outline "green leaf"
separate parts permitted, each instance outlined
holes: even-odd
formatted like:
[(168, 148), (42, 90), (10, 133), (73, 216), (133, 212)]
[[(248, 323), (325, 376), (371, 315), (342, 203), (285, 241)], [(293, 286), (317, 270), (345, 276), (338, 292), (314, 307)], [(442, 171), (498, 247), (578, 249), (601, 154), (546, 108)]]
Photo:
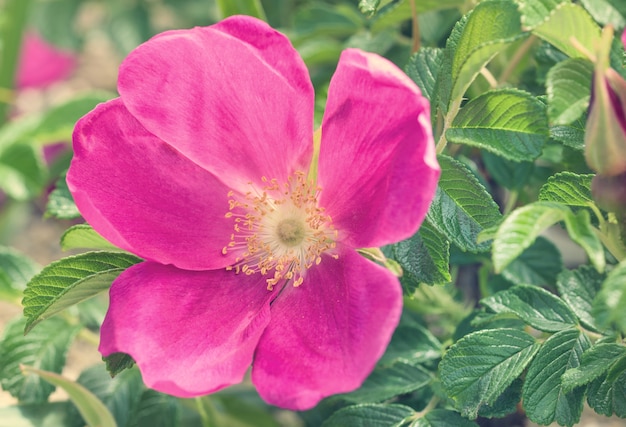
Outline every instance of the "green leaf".
[(570, 37), (574, 36), (581, 45), (590, 52), (595, 52), (596, 46), (600, 39), (600, 28), (584, 8), (577, 4), (564, 2), (556, 6), (552, 11), (548, 18), (534, 27), (533, 33), (544, 40), (556, 47), (571, 58), (584, 57), (584, 54), (577, 50), (570, 41)]
[(488, 250), (489, 242), (477, 243), (477, 236), (484, 229), (496, 225), (501, 219), (499, 208), (490, 195), (466, 166), (451, 157), (439, 156), (438, 160), (442, 170), (436, 194), (427, 215), (427, 219), (434, 228), (462, 250), (475, 253)]
[(80, 327), (70, 325), (62, 319), (51, 319), (31, 334), (24, 336), (23, 331), (26, 320), (22, 318), (17, 321), (9, 323), (4, 330), (4, 335), (0, 344), (0, 383), (3, 389), (9, 392), (23, 403), (44, 403), (54, 388), (37, 377), (32, 375), (26, 376), (21, 374), (20, 365), (25, 364), (36, 366), (46, 370), (60, 372), (65, 365), (66, 355), (69, 347)]
[(622, 358), (613, 365), (606, 374), (595, 380), (590, 384), (587, 390), (587, 402), (592, 409), (599, 414), (609, 417), (614, 414), (621, 418), (626, 418), (626, 358)]
[(513, 329), (503, 328), (499, 329), (477, 331), (466, 336), (453, 345), (444, 356), (439, 366), (439, 372), (445, 392), (455, 403), (462, 415), (472, 419), (476, 418), (481, 407), (492, 404), (522, 372), (539, 349), (540, 345), (535, 343), (534, 338), (527, 333)]
[(48, 382), (65, 390), (80, 412), (89, 427), (118, 427), (113, 417), (101, 401), (85, 388), (78, 384), (70, 380), (55, 373), (33, 368), (29, 366), (22, 366), (22, 369), (25, 374), (34, 374), (39, 376)]
[(2, 420), (2, 425), (6, 427), (53, 427), (66, 426), (70, 425), (70, 420), (68, 413), (71, 406), (71, 402), (48, 402), (50, 403), (28, 404), (5, 406), (0, 407), (0, 420)]
[(626, 261), (623, 261), (609, 273), (593, 303), (592, 309), (592, 313), (599, 327), (605, 329), (616, 327), (621, 332), (626, 332), (626, 310), (623, 308), (626, 307)]
[(525, 379), (523, 390), (524, 408), (529, 419), (541, 425), (547, 425), (555, 421), (564, 426), (572, 426), (578, 422), (583, 408), (584, 388), (578, 388), (568, 392), (564, 392), (561, 385), (561, 377), (566, 370), (578, 367), (583, 353), (590, 345), (588, 338), (577, 329), (567, 329), (556, 333), (546, 340), (529, 366)]
[(591, 182), (594, 175), (590, 174), (579, 175), (574, 173), (565, 171), (551, 176), (541, 188), (539, 192), (538, 199), (541, 201), (555, 202), (571, 206), (587, 207), (593, 204), (591, 193)]
[(566, 207), (559, 204), (548, 202), (536, 202), (514, 210), (509, 216), (504, 219), (497, 232), (493, 244), (493, 260), (495, 272), (500, 273), (510, 263), (522, 253), (525, 249), (529, 247), (544, 230), (558, 222), (564, 220), (569, 211)]
[(299, 8), (294, 17), (294, 28), (296, 28), (296, 43), (300, 38), (324, 37), (349, 37), (353, 35), (361, 29), (363, 25), (363, 17), (353, 7), (346, 5), (340, 5), (332, 6), (321, 3), (313, 3), (307, 6)]
[(146, 390), (142, 393), (139, 405), (134, 414), (133, 421), (129, 427), (168, 427), (182, 425), (179, 420), (182, 409), (180, 404), (180, 400), (172, 396), (163, 394), (153, 390)]
[(0, 298), (9, 301), (13, 301), (20, 300), (24, 289), (28, 280), (38, 272), (40, 268), (34, 261), (17, 251), (8, 247), (0, 246)]
[(560, 142), (564, 145), (580, 152), (584, 151), (584, 138), (586, 122), (586, 116), (577, 120), (573, 123), (569, 125), (557, 126), (552, 126), (550, 129), (550, 137), (554, 140)]
[(515, 162), (496, 155), (488, 151), (484, 150), (481, 154), (486, 168), (490, 176), (500, 185), (511, 190), (520, 190), (526, 185), (532, 174), (535, 169), (534, 163), (529, 161), (519, 162)]
[(597, 332), (598, 329), (592, 316), (592, 303), (601, 286), (604, 276), (588, 266), (582, 266), (575, 270), (565, 270), (560, 273), (555, 284), (561, 297), (571, 308), (584, 326)]
[(561, 377), (563, 391), (568, 392), (575, 388), (589, 383), (597, 379), (607, 372), (614, 364), (626, 357), (626, 347), (620, 344), (614, 343), (600, 343), (593, 346), (584, 352), (579, 367), (568, 369)]
[(26, 334), (39, 322), (50, 317), (66, 308), (92, 297), (100, 292), (109, 288), (113, 280), (123, 271), (142, 260), (130, 254), (113, 252), (89, 252), (84, 254), (68, 257), (52, 263), (47, 266), (29, 282), (24, 294), (24, 314), (27, 319), (25, 330)]
[(102, 358), (106, 365), (106, 369), (109, 373), (111, 377), (115, 377), (121, 372), (125, 370), (134, 366), (135, 362), (130, 355), (123, 353), (114, 353)]
[(451, 100), (460, 100), (481, 69), (498, 53), (505, 47), (515, 41), (525, 36), (521, 29), (520, 14), (515, 3), (507, 1), (481, 1), (469, 15), (461, 35), (457, 43), (452, 63), (451, 73), (452, 83)]
[(513, 161), (532, 161), (539, 157), (549, 135), (548, 123), (544, 104), (528, 93), (513, 89), (501, 89), (487, 92), (469, 101), (460, 111), (455, 118), (451, 126), (446, 132), (446, 138), (449, 142), (465, 144), (486, 150)]
[(234, 15), (249, 15), (266, 21), (266, 18), (263, 6), (260, 0), (218, 0), (216, 1), (220, 16), (222, 19)]
[(381, 366), (389, 365), (398, 362), (402, 362), (414, 365), (430, 361), (439, 359), (443, 352), (443, 346), (435, 336), (426, 328), (416, 323), (406, 324), (401, 323), (395, 330), (390, 343), (379, 362)]
[(526, 29), (530, 29), (543, 22), (548, 18), (552, 10), (559, 4), (567, 0), (518, 0), (519, 9), (522, 15), (522, 22), (525, 28)]
[(405, 419), (415, 414), (414, 410), (407, 406), (396, 404), (360, 404), (350, 406), (343, 408), (336, 412), (323, 423), (321, 427), (343, 427), (347, 426), (356, 427), (398, 427), (402, 425)]
[(10, 197), (19, 200), (27, 200), (35, 197), (42, 193), (47, 173), (41, 157), (34, 147), (25, 143), (17, 143), (0, 150), (0, 189)]
[(522, 386), (523, 382), (521, 378), (516, 378), (496, 400), (493, 404), (486, 404), (481, 406), (478, 413), (479, 417), (490, 418), (501, 418), (513, 413), (517, 412), (522, 394)]
[[(391, 27), (394, 27), (403, 22), (412, 18), (412, 7), (411, 2), (414, 0), (398, 0), (380, 9), (378, 14), (374, 19), (371, 28), (373, 32), (381, 31)], [(452, 8), (461, 6), (465, 2), (462, 0), (422, 0), (414, 2), (415, 12), (418, 14), (436, 10)]]
[(416, 420), (410, 427), (478, 427), (477, 424), (461, 416), (458, 412), (442, 409), (436, 409), (426, 413), (424, 416)]
[(398, 362), (389, 366), (380, 366), (375, 369), (358, 389), (350, 393), (339, 395), (336, 397), (356, 403), (372, 403), (381, 402), (402, 394), (409, 393), (424, 387), (428, 385), (433, 379), (432, 373), (419, 366), (408, 364), (402, 362)]
[(602, 25), (612, 24), (614, 28), (622, 28), (626, 27), (626, 4), (621, 0), (581, 0), (582, 4), (585, 8), (594, 18), (598, 22)]
[(526, 249), (505, 268), (502, 272), (502, 276), (512, 283), (519, 284), (526, 284), (538, 286), (552, 286), (556, 280), (557, 275), (561, 272), (563, 265), (561, 254), (555, 245), (547, 239), (540, 236)]
[(403, 272), (402, 282), (405, 288), (405, 293), (412, 294), (417, 286), (421, 283), (432, 285), (441, 285), (451, 282), (449, 271), (449, 242), (435, 230), (428, 221), (424, 221), (419, 231), (411, 238), (389, 246), (392, 257), (401, 265)]
[(548, 73), (546, 84), (548, 108), (547, 111), (551, 124), (560, 125), (566, 125), (573, 122), (586, 112), (589, 103), (593, 69), (593, 65), (588, 59), (580, 58), (573, 58), (561, 62), (552, 67)]
[(592, 264), (598, 272), (603, 272), (605, 267), (605, 261), (604, 248), (600, 239), (596, 233), (590, 222), (590, 216), (588, 210), (582, 210), (575, 214), (571, 213), (565, 216), (565, 222), (569, 236), (572, 240), (580, 245), (584, 249)]
[(526, 323), (538, 330), (549, 332), (555, 332), (573, 327), (578, 323), (574, 312), (560, 299), (544, 289), (534, 286), (517, 285), (512, 288), (497, 293), (480, 301), (484, 305), (496, 313), (514, 313)]
[(443, 51), (442, 49), (425, 47), (419, 50), (418, 52), (411, 56), (405, 68), (406, 73), (418, 86), (423, 94), (428, 100), (433, 101), (438, 73), (441, 66)]
[(86, 224), (77, 224), (66, 230), (61, 237), (60, 243), (62, 250), (81, 249), (97, 249), (111, 251), (121, 251), (121, 250), (106, 240), (90, 226)]
[(66, 183), (65, 175), (57, 180), (55, 189), (50, 193), (46, 207), (45, 217), (52, 217), (60, 219), (73, 219), (78, 218), (81, 216)]

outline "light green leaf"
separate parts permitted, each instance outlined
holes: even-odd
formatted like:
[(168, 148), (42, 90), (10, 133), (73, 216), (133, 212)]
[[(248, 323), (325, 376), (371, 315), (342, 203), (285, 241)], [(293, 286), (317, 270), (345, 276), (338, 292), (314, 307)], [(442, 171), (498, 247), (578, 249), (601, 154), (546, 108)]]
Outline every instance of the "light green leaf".
[(547, 110), (551, 124), (558, 125), (566, 125), (573, 122), (586, 112), (589, 103), (592, 79), (593, 65), (588, 59), (580, 58), (572, 58), (561, 62), (552, 67), (548, 73), (546, 84), (548, 109)]
[(563, 391), (568, 392), (577, 387), (590, 383), (603, 375), (615, 364), (626, 357), (626, 347), (617, 343), (600, 343), (593, 346), (584, 352), (579, 367), (568, 369), (561, 377)]
[(418, 52), (411, 56), (405, 68), (407, 74), (418, 86), (424, 96), (432, 102), (435, 94), (435, 90), (437, 78), (441, 65), (443, 54), (443, 49), (423, 47)]
[(503, 222), (496, 233), (493, 243), (493, 260), (495, 272), (499, 273), (533, 243), (538, 236), (546, 229), (556, 223), (564, 220), (569, 211), (566, 207), (559, 204), (548, 202), (536, 202), (514, 210)]
[(65, 175), (57, 180), (55, 189), (50, 193), (46, 207), (45, 217), (52, 217), (60, 219), (73, 219), (78, 218), (81, 216), (66, 183)]
[(469, 15), (461, 35), (456, 45), (451, 71), (452, 85), (451, 100), (461, 99), (464, 94), (479, 72), (491, 59), (505, 47), (515, 41), (526, 36), (521, 30), (521, 18), (516, 4), (508, 1), (481, 1)]
[(22, 292), (30, 278), (38, 272), (40, 268), (34, 261), (17, 251), (8, 247), (0, 246), (0, 299), (4, 299), (8, 301), (20, 301)]
[(491, 330), (482, 330), (467, 335), (452, 346), (444, 356), (439, 366), (439, 373), (444, 390), (455, 403), (462, 415), (472, 419), (476, 418), (480, 409), (483, 405), (492, 404), (523, 371), (540, 347), (529, 334), (515, 329), (502, 328)]
[(545, 21), (555, 7), (559, 4), (570, 0), (517, 0), (522, 17), (522, 21), (525, 29), (530, 29)]
[(101, 401), (85, 388), (78, 384), (64, 377), (55, 373), (33, 368), (29, 366), (22, 366), (23, 374), (34, 374), (39, 376), (48, 382), (65, 390), (80, 412), (89, 427), (117, 427), (115, 420), (111, 414)]
[(526, 323), (538, 330), (549, 332), (555, 332), (573, 327), (579, 323), (573, 311), (560, 299), (544, 289), (534, 286), (517, 285), (507, 290), (499, 292), (480, 301), (484, 305), (496, 313), (514, 313)]
[(554, 140), (559, 142), (568, 147), (581, 152), (584, 150), (584, 140), (586, 121), (586, 116), (577, 120), (573, 123), (569, 125), (557, 126), (552, 126), (550, 129), (550, 137)]
[(539, 286), (553, 285), (556, 280), (557, 275), (561, 272), (563, 265), (561, 254), (555, 245), (551, 242), (543, 237), (539, 236), (536, 240), (506, 267), (502, 272), (502, 276), (512, 283), (519, 284), (527, 284)]
[(462, 250), (472, 252), (482, 252), (488, 250), (489, 242), (477, 243), (477, 236), (484, 229), (496, 225), (502, 218), (498, 207), (491, 196), (479, 182), (469, 169), (460, 162), (450, 157), (439, 155), (438, 160), (442, 170), (436, 194), (427, 215), (427, 219), (434, 228)]
[(590, 222), (590, 216), (588, 210), (581, 210), (575, 214), (569, 213), (565, 218), (565, 222), (568, 233), (571, 239), (578, 244), (584, 249), (592, 264), (598, 272), (603, 272), (605, 267), (605, 261), (604, 248), (599, 238)]
[[(391, 27), (394, 27), (403, 22), (411, 19), (412, 15), (412, 4), (413, 0), (399, 0), (388, 5), (383, 8), (379, 8), (379, 12), (374, 19), (371, 29), (375, 32), (381, 31)], [(464, 4), (464, 0), (422, 0), (418, 1), (414, 1), (415, 13), (420, 14), (430, 11), (459, 7)]]
[(577, 4), (567, 3), (561, 3), (554, 8), (548, 18), (541, 23), (535, 26), (532, 31), (536, 35), (556, 47), (567, 55), (573, 58), (584, 57), (583, 53), (577, 50), (571, 42), (570, 38), (574, 36), (582, 46), (590, 52), (595, 52), (596, 46), (600, 39), (600, 28), (598, 25), (583, 7)]
[(621, 332), (626, 332), (626, 261), (623, 261), (609, 273), (593, 303), (592, 313), (599, 327), (605, 329), (615, 327)]
[(485, 93), (473, 99), (462, 108), (455, 118), (451, 126), (446, 132), (446, 139), (450, 142), (464, 144), (481, 148), (513, 161), (531, 161), (539, 157), (549, 135), (548, 123), (544, 104), (528, 93), (513, 89), (503, 89)]
[(9, 392), (23, 403), (44, 403), (55, 388), (33, 376), (25, 376), (20, 373), (20, 364), (28, 364), (52, 371), (61, 372), (65, 364), (68, 349), (80, 327), (70, 325), (62, 319), (51, 319), (31, 334), (24, 336), (25, 319), (22, 318), (8, 324), (4, 330), (4, 335), (0, 344), (0, 383), (5, 391)]
[(26, 334), (39, 322), (50, 317), (66, 308), (92, 297), (100, 292), (109, 288), (113, 280), (123, 271), (142, 260), (130, 254), (114, 252), (89, 252), (84, 254), (68, 257), (52, 263), (47, 266), (29, 282), (24, 294), (24, 314), (27, 319), (25, 330)]
[(565, 270), (560, 273), (555, 284), (561, 297), (571, 308), (584, 326), (597, 332), (598, 328), (591, 314), (592, 308), (592, 303), (605, 277), (589, 266), (582, 266), (575, 270)]
[(106, 240), (90, 226), (86, 224), (78, 224), (66, 230), (61, 237), (60, 242), (61, 247), (64, 251), (72, 249), (96, 249), (112, 251), (121, 251), (121, 250)]
[(588, 338), (577, 329), (567, 329), (556, 333), (548, 338), (544, 343), (529, 366), (525, 379), (523, 390), (523, 401), (527, 416), (536, 423), (546, 425), (556, 421), (563, 426), (572, 426), (578, 422), (582, 413), (585, 388), (578, 388), (566, 393), (561, 387), (561, 377), (566, 370), (578, 367), (583, 353), (590, 345)]
[(266, 21), (266, 17), (261, 0), (218, 0), (216, 1), (220, 16), (222, 19), (234, 15), (249, 15)]
[(538, 197), (539, 201), (544, 201), (561, 203), (570, 206), (576, 206), (587, 207), (593, 204), (591, 193), (591, 182), (594, 175), (590, 174), (579, 175), (574, 173), (565, 171), (551, 176), (541, 188)]
[(416, 420), (410, 427), (478, 427), (478, 425), (472, 421), (462, 417), (458, 412), (442, 409), (436, 409), (426, 413), (424, 416)]
[(10, 197), (19, 200), (26, 200), (34, 198), (42, 193), (46, 178), (47, 173), (40, 154), (33, 146), (25, 143), (16, 143), (5, 148), (0, 151), (0, 189)]
[(356, 427), (399, 427), (404, 424), (404, 420), (415, 414), (414, 410), (407, 406), (396, 404), (359, 404), (345, 407), (336, 412), (323, 423), (321, 427), (343, 427), (347, 426)]
[(621, 0), (581, 0), (581, 3), (585, 8), (594, 18), (598, 22), (602, 25), (610, 24), (615, 28), (622, 28), (626, 27), (626, 4)]

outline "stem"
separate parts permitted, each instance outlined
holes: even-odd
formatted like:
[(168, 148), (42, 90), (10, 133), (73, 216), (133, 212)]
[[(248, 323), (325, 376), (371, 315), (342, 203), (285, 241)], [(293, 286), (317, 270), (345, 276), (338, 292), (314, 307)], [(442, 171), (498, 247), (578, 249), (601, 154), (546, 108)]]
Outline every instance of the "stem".
[(443, 128), (436, 146), (436, 150), (437, 154), (441, 154), (445, 148), (447, 143), (445, 136), (447, 129), (451, 126), (454, 119), (459, 112), (462, 101), (462, 97), (460, 97), (452, 102), (448, 111), (445, 118)]
[(0, 28), (0, 39), (2, 42), (2, 48), (0, 54), (0, 91), (3, 95), (0, 98), (0, 125), (4, 123), (8, 117), (9, 107), (13, 100), (14, 96), (13, 90), (16, 72), (21, 50), (22, 38), (27, 19), (29, 8), (32, 0), (7, 0), (2, 11), (2, 22)]
[(498, 82), (490, 71), (485, 67), (484, 67), (480, 70), (480, 74), (483, 76), (490, 86), (491, 89), (494, 89), (498, 87)]
[(499, 80), (499, 86), (508, 81), (515, 69), (524, 57), (532, 47), (537, 39), (536, 35), (530, 35), (524, 42), (516, 52), (509, 62), (507, 66), (503, 71), (500, 76)]
[(506, 215), (511, 212), (514, 208), (518, 200), (519, 192), (515, 190), (509, 192), (507, 200), (503, 210), (503, 215)]
[(419, 25), (417, 12), (415, 2), (415, 0), (410, 1), (411, 6), (412, 22), (412, 48), (411, 52), (416, 53), (420, 49), (421, 45)]
[(213, 407), (208, 399), (209, 398), (196, 397), (194, 399), (196, 403), (196, 408), (200, 416), (203, 427), (212, 427), (216, 425)]

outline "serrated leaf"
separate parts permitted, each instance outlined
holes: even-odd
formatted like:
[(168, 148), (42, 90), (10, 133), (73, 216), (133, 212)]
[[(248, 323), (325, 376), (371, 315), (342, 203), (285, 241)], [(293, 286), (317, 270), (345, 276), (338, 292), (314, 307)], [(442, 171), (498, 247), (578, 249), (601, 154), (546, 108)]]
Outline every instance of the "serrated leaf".
[(598, 272), (603, 272), (605, 267), (605, 262), (604, 248), (600, 239), (596, 233), (590, 222), (590, 213), (586, 210), (581, 210), (575, 214), (571, 213), (565, 216), (565, 221), (566, 227), (570, 238), (584, 249), (591, 263)]
[[(403, 22), (412, 18), (412, 0), (398, 0), (388, 5), (383, 8), (379, 8), (379, 12), (374, 19), (371, 29), (374, 32), (382, 31), (390, 27), (394, 27)], [(463, 0), (422, 0), (413, 3), (417, 14), (421, 14), (426, 12), (457, 7), (463, 4)]]
[(575, 270), (565, 270), (560, 273), (556, 282), (557, 289), (562, 299), (569, 305), (584, 326), (593, 330), (598, 330), (591, 313), (592, 309), (592, 303), (601, 286), (604, 276), (588, 266), (582, 266)]
[(405, 68), (406, 73), (418, 86), (425, 97), (432, 102), (435, 93), (435, 89), (437, 78), (441, 65), (443, 54), (443, 49), (425, 47), (419, 50), (418, 52), (411, 56)]
[(603, 375), (618, 361), (626, 357), (626, 347), (617, 343), (600, 343), (593, 346), (583, 353), (580, 366), (576, 368), (569, 369), (563, 374), (561, 379), (563, 388), (565, 392), (570, 391), (577, 387), (590, 383)]
[(479, 417), (490, 418), (502, 418), (517, 411), (522, 395), (522, 386), (523, 382), (521, 378), (516, 378), (496, 400), (493, 404), (486, 404), (481, 406), (478, 413)]
[(81, 216), (66, 183), (65, 175), (57, 180), (55, 189), (50, 193), (46, 207), (45, 217), (52, 217), (60, 219), (73, 219), (78, 218)]
[(462, 417), (458, 412), (442, 409), (436, 409), (426, 413), (424, 416), (416, 420), (410, 427), (478, 427), (478, 425), (472, 421)]
[(19, 365), (26, 364), (36, 366), (49, 371), (60, 372), (65, 365), (67, 351), (73, 339), (80, 327), (70, 325), (62, 319), (51, 319), (31, 334), (24, 336), (23, 331), (25, 324), (25, 318), (8, 324), (4, 331), (4, 335), (0, 344), (0, 383), (3, 389), (9, 392), (23, 403), (38, 403), (45, 402), (54, 389), (54, 387), (42, 381), (39, 377), (22, 375)]
[(68, 257), (52, 263), (47, 266), (29, 282), (24, 294), (24, 314), (27, 319), (25, 330), (26, 334), (39, 322), (50, 317), (66, 308), (92, 297), (104, 290), (108, 289), (113, 280), (123, 271), (142, 260), (130, 254), (111, 252), (89, 252), (84, 254)]
[(579, 421), (583, 408), (584, 388), (578, 388), (566, 393), (561, 387), (561, 377), (566, 370), (578, 367), (583, 353), (590, 345), (588, 338), (577, 329), (567, 329), (556, 333), (548, 338), (544, 343), (529, 366), (525, 379), (523, 390), (524, 408), (529, 419), (541, 425), (547, 425), (555, 421), (564, 426), (572, 426)]
[(600, 328), (607, 329), (615, 326), (621, 332), (626, 332), (626, 295), (626, 262), (623, 261), (610, 272), (602, 285), (601, 289), (593, 302), (592, 311), (593, 316), (596, 320), (597, 324)]
[(390, 343), (380, 360), (379, 365), (383, 366), (395, 363), (400, 361), (405, 363), (414, 365), (438, 359), (442, 356), (443, 346), (435, 336), (427, 329), (417, 324), (401, 324), (395, 330)]
[(443, 387), (449, 398), (453, 400), (463, 416), (473, 419), (477, 418), (478, 412), (483, 405), (492, 404), (523, 371), (540, 347), (529, 334), (515, 329), (501, 328), (503, 329), (483, 330), (469, 334), (453, 345), (444, 356), (439, 366), (439, 373)]
[(504, 1), (482, 1), (469, 14), (461, 35), (456, 45), (451, 71), (452, 85), (451, 100), (460, 99), (479, 72), (489, 61), (507, 45), (525, 36), (521, 29), (521, 17), (516, 5), (512, 2)]
[(556, 223), (564, 220), (569, 211), (565, 206), (556, 203), (546, 202), (536, 202), (514, 210), (508, 217), (506, 217), (498, 229), (493, 244), (493, 262), (496, 273), (500, 273), (510, 263), (522, 253), (525, 249), (529, 247), (544, 230)]
[(121, 250), (106, 240), (91, 227), (87, 224), (77, 224), (66, 230), (61, 237), (60, 242), (61, 249), (65, 251), (73, 249), (96, 249), (112, 251), (121, 251)]
[(592, 79), (593, 65), (588, 59), (580, 58), (571, 58), (557, 64), (551, 68), (547, 75), (546, 87), (548, 107), (547, 111), (551, 124), (558, 125), (566, 125), (573, 122), (586, 112), (589, 103)]
[(590, 407), (597, 413), (609, 417), (614, 414), (621, 418), (626, 418), (626, 364), (626, 359), (616, 362), (607, 373), (592, 382), (587, 389), (587, 401)]
[(552, 285), (556, 280), (557, 275), (561, 272), (563, 265), (561, 254), (555, 245), (547, 239), (539, 236), (535, 241), (516, 258), (502, 271), (501, 275), (511, 283), (520, 284), (528, 284), (538, 286)]
[(55, 373), (33, 368), (29, 366), (22, 366), (22, 369), (25, 374), (34, 374), (39, 376), (48, 382), (65, 390), (80, 412), (89, 427), (118, 427), (111, 414), (100, 400), (82, 386), (64, 377)]
[[(424, 221), (418, 232), (413, 237), (390, 246), (392, 257), (401, 265), (403, 272), (403, 282), (406, 294), (412, 294), (416, 286), (423, 282), (429, 285), (441, 285), (451, 282), (449, 271), (449, 242), (435, 230), (429, 222)], [(412, 285), (406, 290), (407, 280)]]
[(438, 159), (442, 172), (438, 185), (437, 191), (427, 215), (427, 219), (434, 228), (462, 250), (472, 252), (483, 252), (489, 248), (489, 242), (477, 243), (477, 236), (484, 229), (496, 225), (501, 219), (499, 208), (490, 195), (466, 166), (451, 157), (439, 156)]
[(28, 280), (38, 272), (40, 268), (36, 263), (26, 256), (11, 248), (0, 245), (0, 299), (4, 299), (8, 301), (13, 301), (20, 300), (24, 289)]
[(534, 286), (518, 285), (507, 290), (499, 292), (487, 298), (483, 298), (480, 302), (496, 313), (513, 313), (536, 329), (548, 332), (555, 332), (575, 326), (578, 322), (576, 317), (572, 310), (560, 299), (544, 289)]
[(582, 152), (584, 149), (584, 141), (586, 116), (577, 120), (572, 124), (560, 126), (554, 126), (550, 128), (550, 137), (554, 140), (560, 142), (564, 145), (577, 151)]
[(591, 182), (594, 175), (590, 174), (579, 175), (574, 173), (565, 171), (551, 176), (541, 188), (538, 197), (539, 201), (544, 201), (561, 203), (570, 206), (574, 206), (587, 207), (593, 204), (591, 193)]
[(539, 37), (556, 47), (571, 58), (584, 57), (584, 54), (576, 49), (570, 41), (570, 37), (574, 36), (581, 45), (590, 52), (594, 52), (600, 39), (600, 28), (584, 8), (577, 4), (567, 3), (565, 2), (558, 5), (553, 9), (548, 18), (541, 23), (535, 26), (532, 32)]
[(115, 377), (121, 372), (125, 370), (134, 366), (135, 362), (130, 355), (123, 353), (113, 353), (108, 356), (103, 357), (106, 367), (106, 369), (109, 373), (111, 377)]
[(546, 20), (552, 10), (559, 4), (568, 0), (517, 0), (522, 17), (522, 21), (525, 28), (526, 29), (532, 28)]
[(513, 89), (503, 89), (485, 93), (469, 101), (460, 111), (455, 118), (451, 126), (446, 132), (446, 139), (450, 142), (464, 144), (481, 148), (513, 161), (532, 161), (539, 157), (549, 135), (548, 123), (544, 105), (533, 96), (525, 92)]
[(356, 427), (398, 427), (402, 425), (407, 418), (415, 414), (414, 410), (407, 406), (396, 404), (360, 404), (350, 406), (343, 408), (336, 412), (323, 423), (321, 427), (343, 427), (347, 426)]

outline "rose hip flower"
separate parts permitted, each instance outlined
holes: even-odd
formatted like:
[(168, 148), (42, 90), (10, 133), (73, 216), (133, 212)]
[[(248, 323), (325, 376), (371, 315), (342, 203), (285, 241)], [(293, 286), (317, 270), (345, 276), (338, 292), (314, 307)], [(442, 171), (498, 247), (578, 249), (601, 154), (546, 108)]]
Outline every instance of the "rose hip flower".
[(314, 91), (304, 63), (285, 36), (254, 18), (237, 16), (205, 28), (171, 31), (158, 35), (129, 54), (121, 66), (118, 83), (120, 97), (99, 106), (77, 123), (74, 136), (75, 155), (67, 179), (77, 205), (88, 222), (110, 241), (146, 260), (121, 273), (110, 288), (110, 306), (102, 327), (100, 349), (104, 357), (120, 351), (134, 357), (148, 387), (182, 397), (202, 395), (241, 381), (252, 364), (251, 379), (266, 402), (291, 409), (310, 409), (324, 396), (353, 390), (361, 384), (385, 350), (402, 311), (402, 291), (395, 275), (360, 255), (355, 248), (379, 247), (415, 234), (434, 195), (439, 172), (429, 123), (429, 105), (412, 81), (390, 62), (373, 54), (349, 48), (342, 55), (330, 85), (326, 110), (320, 132), (313, 132)]
[(60, 49), (48, 43), (37, 34), (31, 31), (25, 33), (21, 53), (20, 60), (16, 78), (16, 86), (21, 89), (32, 87), (44, 87), (69, 76), (75, 70), (77, 63), (77, 59), (74, 53)]

